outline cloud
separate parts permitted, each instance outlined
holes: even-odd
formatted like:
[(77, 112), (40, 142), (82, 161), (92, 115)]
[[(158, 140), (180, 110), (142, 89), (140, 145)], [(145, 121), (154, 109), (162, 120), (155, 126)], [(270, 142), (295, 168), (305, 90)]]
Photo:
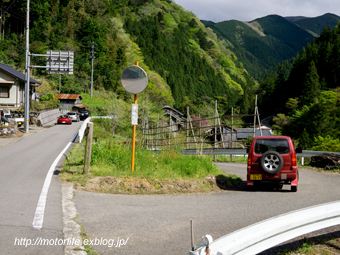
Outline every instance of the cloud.
[(217, 22), (221, 21), (234, 19), (242, 21), (249, 21), (272, 14), (276, 14), (282, 16), (299, 16), (314, 17), (322, 15), (326, 13), (333, 13), (339, 15), (335, 12), (340, 12), (340, 1), (336, 0), (289, 0), (237, 0), (239, 1), (231, 0), (175, 0), (176, 3), (182, 6), (187, 10), (191, 11), (199, 18), (203, 20), (209, 20)]

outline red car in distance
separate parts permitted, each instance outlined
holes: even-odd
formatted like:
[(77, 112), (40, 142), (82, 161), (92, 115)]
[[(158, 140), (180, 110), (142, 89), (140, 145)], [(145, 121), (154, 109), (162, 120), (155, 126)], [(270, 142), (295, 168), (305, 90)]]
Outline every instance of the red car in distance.
[(70, 118), (66, 115), (62, 115), (58, 118), (57, 123), (58, 124), (67, 124), (71, 125), (72, 123), (72, 119)]

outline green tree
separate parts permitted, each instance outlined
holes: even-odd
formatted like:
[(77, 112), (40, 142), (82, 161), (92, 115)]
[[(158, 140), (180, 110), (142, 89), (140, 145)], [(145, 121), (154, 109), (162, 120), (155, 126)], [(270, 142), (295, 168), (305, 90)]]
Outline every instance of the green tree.
[(319, 76), (316, 69), (315, 62), (312, 60), (310, 63), (307, 74), (306, 75), (305, 80), (303, 84), (303, 89), (301, 97), (301, 104), (304, 105), (308, 105), (316, 101), (317, 98), (320, 93), (321, 87), (319, 80)]

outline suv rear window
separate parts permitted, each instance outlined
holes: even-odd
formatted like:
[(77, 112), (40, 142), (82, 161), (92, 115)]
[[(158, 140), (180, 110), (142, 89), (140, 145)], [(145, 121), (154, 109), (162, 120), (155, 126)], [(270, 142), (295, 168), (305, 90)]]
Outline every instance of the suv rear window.
[(285, 154), (289, 153), (289, 145), (287, 140), (285, 139), (258, 139), (257, 141), (256, 139), (255, 150), (255, 154), (262, 154), (266, 152), (267, 151), (275, 151), (281, 154)]

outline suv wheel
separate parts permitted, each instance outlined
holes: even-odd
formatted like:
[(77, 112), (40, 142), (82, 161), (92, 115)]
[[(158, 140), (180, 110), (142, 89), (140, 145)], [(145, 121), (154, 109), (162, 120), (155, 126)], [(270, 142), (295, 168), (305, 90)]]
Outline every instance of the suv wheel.
[(263, 171), (268, 174), (273, 175), (274, 175), (281, 171), (281, 170), (283, 166), (283, 159), (281, 155), (278, 152), (274, 151), (266, 151), (262, 156), (260, 160), (260, 165)]

